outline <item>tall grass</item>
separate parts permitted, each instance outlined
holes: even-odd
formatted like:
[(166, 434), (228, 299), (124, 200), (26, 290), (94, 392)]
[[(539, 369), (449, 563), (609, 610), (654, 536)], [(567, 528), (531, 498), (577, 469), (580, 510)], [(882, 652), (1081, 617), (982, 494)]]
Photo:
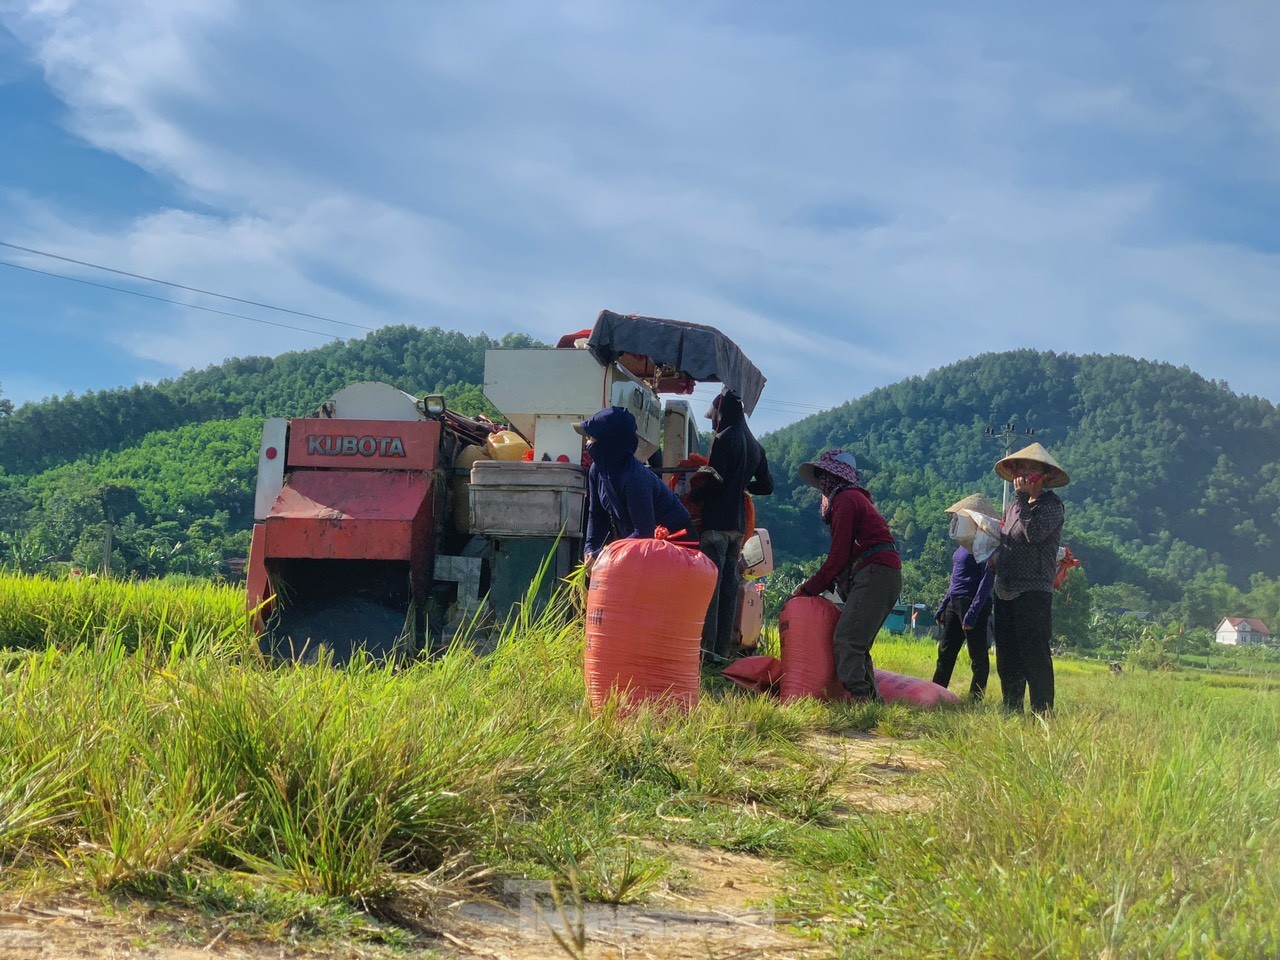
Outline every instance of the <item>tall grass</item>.
[(786, 905), (803, 916), (838, 915), (859, 923), (826, 927), (823, 934), (844, 956), (993, 957), (1261, 957), (1280, 953), (1280, 838), (1280, 700), (1270, 692), (1207, 691), (1171, 675), (1143, 674), (1119, 677), (1065, 663), (1059, 668), (1062, 709), (1048, 721), (1002, 716), (994, 707), (931, 717), (921, 744), (946, 762), (930, 783), (934, 804), (925, 815), (877, 819), (873, 847), (855, 863), (800, 852), (798, 892)]
[(262, 663), (237, 627), (239, 612), (205, 620), (197, 605), (184, 621), (147, 607), (148, 599), (172, 611), (186, 594), (160, 601), (142, 585), (50, 585), (23, 578), (4, 587), (39, 615), (14, 611), (14, 622), (38, 621), (53, 645), (12, 659), (0, 679), (0, 766), (30, 772), (0, 797), (0, 861), (47, 871), (57, 866), (69, 881), (100, 889), (131, 888), (158, 894), (191, 887), (192, 879), (229, 869), (278, 886), (362, 902), (385, 897), (409, 874), (494, 867), (542, 876), (571, 875), (593, 899), (622, 900), (640, 896), (664, 866), (640, 841), (654, 832), (658, 807), (772, 803), (804, 810), (824, 788), (803, 777), (804, 765), (780, 775), (754, 755), (772, 756), (800, 726), (825, 723), (820, 710), (799, 724), (766, 703), (736, 698), (708, 706), (695, 726), (680, 716), (651, 711), (624, 720), (612, 714), (593, 720), (583, 702), (582, 631), (575, 588), (560, 590), (550, 602), (517, 610), (500, 631), (493, 654), (478, 657), (464, 636), (437, 659), (399, 667), (359, 661), (347, 669)]
[(176, 587), (157, 581), (122, 581), (106, 579), (58, 580), (0, 573), (0, 649), (41, 649), (49, 645), (64, 647), (109, 638), (131, 649), (141, 645), (162, 646), (184, 653), (239, 640), (246, 648), (251, 645), (251, 627), (246, 615), (243, 591), (212, 584), (192, 584)]
[[(439, 658), (398, 667), (359, 661), (347, 669), (262, 663), (245, 629), (235, 593), (212, 591), (204, 597), (137, 584), (48, 585), (26, 578), (0, 578), (0, 616), (7, 641), (41, 646), (11, 653), (0, 675), (0, 867), (10, 888), (42, 881), (174, 898), (201, 896), (235, 913), (226, 886), (374, 905), (423, 875), (524, 875), (557, 880), (591, 900), (622, 901), (644, 896), (668, 866), (654, 839), (755, 853), (788, 863), (792, 873), (780, 910), (844, 957), (1262, 957), (1280, 952), (1280, 699), (1274, 691), (1218, 687), (1180, 675), (1108, 674), (1090, 665), (1059, 664), (1060, 712), (1048, 721), (1004, 716), (993, 705), (931, 714), (880, 706), (780, 705), (709, 679), (698, 709), (688, 716), (655, 710), (592, 717), (584, 704), (581, 625), (573, 586), (510, 617), (484, 657), (463, 637)], [(928, 795), (925, 812), (850, 815), (839, 807), (838, 783), (857, 773), (806, 746), (812, 732), (870, 729), (902, 737), (942, 762), (901, 788)], [(933, 645), (881, 637), (876, 665), (919, 676), (932, 671)], [(968, 684), (963, 656), (953, 685)]]

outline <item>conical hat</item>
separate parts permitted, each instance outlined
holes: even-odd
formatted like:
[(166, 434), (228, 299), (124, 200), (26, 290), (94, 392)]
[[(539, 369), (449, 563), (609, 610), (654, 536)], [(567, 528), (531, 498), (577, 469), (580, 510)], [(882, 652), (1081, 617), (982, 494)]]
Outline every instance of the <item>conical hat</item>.
[(1071, 480), (1066, 471), (1040, 443), (1034, 442), (1028, 446), (1001, 459), (994, 466), (995, 471), (1003, 480), (1014, 481), (1015, 475), (1010, 463), (1019, 460), (1028, 460), (1038, 462), (1049, 468), (1044, 484), (1045, 490), (1066, 486)]
[(967, 496), (946, 508), (945, 512), (954, 514), (964, 510), (971, 510), (996, 519), (1000, 519), (1000, 513), (986, 496), (978, 492)]

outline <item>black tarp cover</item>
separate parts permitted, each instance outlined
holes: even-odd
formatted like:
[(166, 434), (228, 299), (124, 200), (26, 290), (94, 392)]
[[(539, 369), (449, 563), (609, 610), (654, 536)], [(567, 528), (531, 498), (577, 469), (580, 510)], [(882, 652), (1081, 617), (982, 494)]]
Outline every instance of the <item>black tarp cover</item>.
[(746, 413), (752, 413), (767, 380), (732, 340), (714, 327), (677, 320), (622, 315), (602, 309), (588, 340), (588, 349), (603, 364), (610, 364), (623, 352), (647, 357), (658, 364), (666, 364), (700, 381), (721, 382), (741, 398)]

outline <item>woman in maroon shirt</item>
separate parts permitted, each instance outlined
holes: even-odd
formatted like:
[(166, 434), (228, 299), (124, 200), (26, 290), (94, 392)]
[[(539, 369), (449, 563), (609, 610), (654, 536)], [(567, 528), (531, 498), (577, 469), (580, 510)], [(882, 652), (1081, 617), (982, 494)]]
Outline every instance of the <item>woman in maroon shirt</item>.
[(817, 460), (800, 465), (800, 480), (822, 491), (821, 511), (824, 522), (831, 526), (831, 545), (825, 562), (815, 574), (797, 588), (794, 595), (815, 596), (834, 588), (844, 604), (833, 640), (837, 672), (841, 682), (856, 701), (879, 699), (870, 651), (877, 634), (902, 593), (901, 563), (892, 535), (861, 480), (853, 454), (837, 449), (824, 452)]

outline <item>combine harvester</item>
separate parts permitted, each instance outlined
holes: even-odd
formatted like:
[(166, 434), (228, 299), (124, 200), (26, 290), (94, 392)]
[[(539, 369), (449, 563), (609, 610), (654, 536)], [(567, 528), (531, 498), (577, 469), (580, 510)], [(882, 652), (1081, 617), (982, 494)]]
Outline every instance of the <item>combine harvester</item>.
[[(490, 350), (485, 357), (485, 394), (509, 422), (498, 424), (453, 413), (439, 396), (416, 397), (384, 383), (361, 382), (342, 389), (310, 416), (264, 422), (247, 588), (249, 608), (256, 611), (264, 653), (277, 658), (314, 660), (323, 647), (337, 664), (361, 649), (378, 658), (411, 656), (443, 645), (463, 623), (475, 620), (499, 621), (526, 596), (544, 563), (548, 566), (543, 595), (581, 559), (586, 489), (582, 440), (572, 426), (610, 403), (632, 411), (642, 439), (636, 456), (646, 461), (660, 449), (664, 471), (673, 471), (698, 448), (690, 402), (659, 398), (659, 393), (690, 394), (696, 382), (721, 382), (740, 396), (748, 413), (753, 410), (766, 380), (735, 343), (710, 326), (602, 312), (593, 328), (562, 339), (557, 348)], [(760, 629), (758, 584), (744, 583), (742, 645), (753, 646)], [(773, 569), (766, 532), (744, 548), (759, 576)]]

